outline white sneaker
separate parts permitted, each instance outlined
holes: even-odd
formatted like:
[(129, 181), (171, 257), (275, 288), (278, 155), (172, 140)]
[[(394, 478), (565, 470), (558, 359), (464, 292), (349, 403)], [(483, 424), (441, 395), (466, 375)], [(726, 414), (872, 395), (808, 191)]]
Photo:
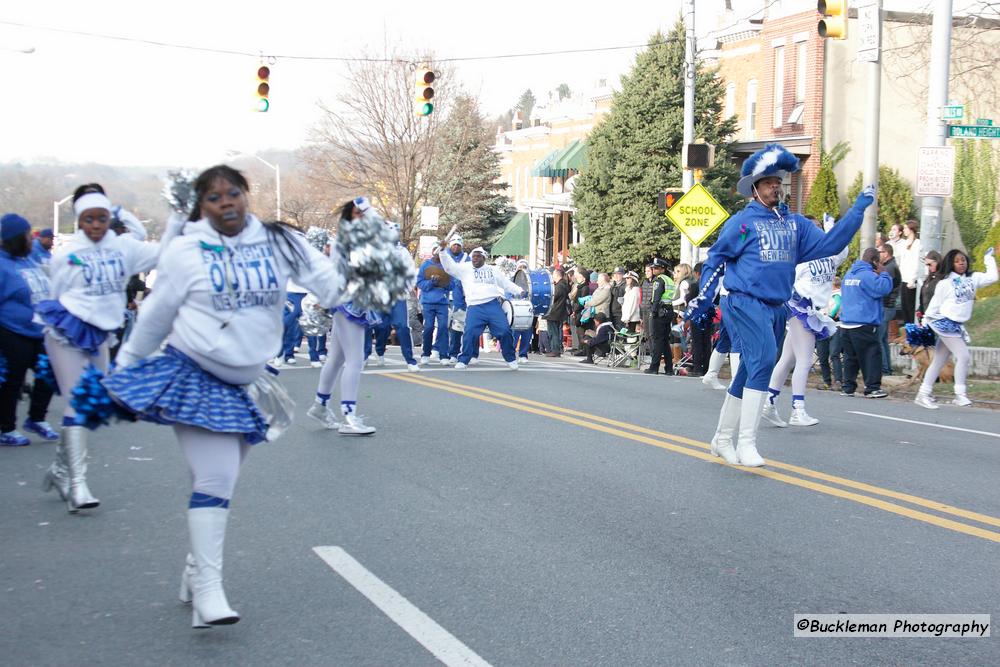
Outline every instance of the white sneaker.
[(437, 351), (432, 351), (430, 358), (431, 361), (440, 361), (440, 353)]
[(818, 424), (819, 420), (808, 415), (804, 407), (799, 408), (793, 408), (788, 424), (794, 426), (810, 426)]
[(955, 399), (953, 399), (952, 403), (957, 406), (964, 407), (972, 405), (972, 401), (965, 395), (956, 395)]
[(919, 391), (914, 400), (916, 404), (927, 409), (935, 410), (940, 408), (939, 407), (931, 394), (920, 392)]
[(472, 357), (470, 360), (469, 365), (477, 365), (479, 362), (479, 358), (477, 357)]
[(321, 362), (325, 362), (327, 359), (327, 355), (325, 354), (321, 354), (319, 355), (319, 359)]
[(781, 428), (788, 426), (788, 424), (781, 419), (776, 409), (776, 406), (768, 400), (765, 402), (762, 414), (762, 417), (774, 425)]
[(453, 359), (449, 358), (445, 359), (442, 359), (439, 363), (443, 366), (452, 366), (455, 362)]
[(518, 363), (523, 364), (525, 364), (529, 362), (529, 359), (526, 357), (520, 357), (518, 361)]
[(338, 429), (341, 425), (336, 419), (335, 415), (328, 407), (323, 405), (317, 401), (316, 400), (307, 412), (308, 416), (321, 423), (326, 428), (332, 430)]
[(518, 370), (519, 366), (518, 367), (518, 363), (516, 360), (507, 363), (508, 368), (512, 370)]
[(375, 433), (376, 428), (365, 425), (362, 417), (358, 415), (346, 415), (343, 417), (344, 421), (339, 426), (338, 433), (346, 435), (369, 435)]
[(292, 356), (292, 358), (287, 359), (286, 358), (285, 363), (289, 365), (295, 365), (297, 362), (296, 358)]
[(385, 360), (384, 356), (381, 356), (381, 355), (376, 357), (376, 365), (380, 367), (381, 367), (385, 366)]
[(270, 365), (276, 368), (280, 367), (284, 365), (284, 360), (281, 358), (276, 358), (269, 361)]
[(457, 362), (453, 367), (457, 370), (462, 370), (467, 368), (467, 365), (461, 362)]
[(429, 362), (430, 358), (426, 356), (421, 356), (419, 360), (419, 365), (424, 366), (422, 365), (427, 365)]
[(719, 382), (717, 374), (707, 374), (702, 377), (702, 383), (714, 389), (719, 390), (725, 390), (727, 387), (720, 382)]
[(410, 372), (418, 372), (422, 369), (416, 364), (407, 364), (407, 370)]
[(311, 367), (316, 368), (320, 368), (323, 366), (323, 362), (319, 361), (314, 361), (310, 362)]

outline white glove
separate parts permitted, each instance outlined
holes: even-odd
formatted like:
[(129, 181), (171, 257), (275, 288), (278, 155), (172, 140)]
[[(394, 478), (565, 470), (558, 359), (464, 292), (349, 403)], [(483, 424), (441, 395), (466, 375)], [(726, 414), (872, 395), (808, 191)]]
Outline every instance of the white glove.
[(995, 252), (995, 248), (991, 246), (992, 247), (988, 248), (985, 254), (985, 257), (991, 257), (993, 256)]

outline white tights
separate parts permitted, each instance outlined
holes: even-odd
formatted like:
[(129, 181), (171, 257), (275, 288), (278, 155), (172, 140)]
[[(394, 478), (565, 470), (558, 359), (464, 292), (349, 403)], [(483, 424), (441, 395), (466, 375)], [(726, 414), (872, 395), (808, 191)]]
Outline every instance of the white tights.
[(781, 390), (790, 371), (794, 364), (794, 371), (792, 375), (792, 396), (804, 396), (813, 360), (813, 354), (815, 347), (815, 335), (807, 329), (798, 318), (792, 317), (789, 322), (780, 357), (772, 372), (769, 384), (772, 395)]
[(935, 383), (939, 376), (941, 370), (947, 362), (950, 356), (954, 356), (955, 360), (954, 381), (954, 388), (956, 395), (965, 395), (967, 389), (966, 384), (970, 355), (967, 344), (961, 336), (942, 336), (938, 335), (934, 357), (925, 374), (920, 391), (926, 394), (931, 394)]
[(241, 435), (229, 433), (218, 433), (195, 427), (175, 424), (173, 428), (191, 473), (192, 491), (228, 500), (232, 498), (240, 467), (250, 447)]
[(330, 346), (328, 358), (320, 372), (317, 394), (331, 395), (338, 376), (340, 374), (340, 398), (342, 405), (349, 404), (352, 412), (357, 399), (363, 363), (365, 326), (352, 322), (340, 311), (335, 311), (333, 318), (332, 333), (328, 339)]
[(76, 416), (75, 410), (71, 407), (70, 402), (72, 391), (76, 386), (85, 370), (92, 364), (103, 372), (107, 370), (109, 357), (109, 350), (107, 342), (103, 343), (94, 355), (68, 344), (61, 342), (49, 334), (45, 334), (45, 347), (50, 363), (61, 393), (66, 399), (66, 404), (63, 415), (65, 419), (71, 419)]

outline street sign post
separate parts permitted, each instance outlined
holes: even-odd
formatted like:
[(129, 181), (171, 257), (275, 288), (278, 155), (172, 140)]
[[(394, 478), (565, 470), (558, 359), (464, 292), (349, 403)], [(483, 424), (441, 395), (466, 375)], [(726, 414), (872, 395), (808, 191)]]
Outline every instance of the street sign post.
[(948, 125), (948, 136), (952, 138), (979, 138), (996, 139), (1000, 138), (1000, 126), (982, 125), (977, 125), (973, 126), (967, 125)]
[(917, 196), (932, 196), (947, 197), (952, 195), (954, 178), (955, 150), (953, 146), (938, 147), (933, 145), (918, 148), (916, 191)]
[(961, 120), (964, 115), (964, 105), (960, 104), (954, 104), (941, 107), (941, 118), (944, 120)]
[(857, 50), (857, 61), (862, 62), (878, 62), (880, 55), (881, 33), (880, 9), (877, 3), (873, 2), (857, 8), (860, 31)]
[(666, 213), (666, 217), (697, 247), (729, 217), (728, 213), (714, 198), (702, 184), (697, 183), (674, 204)]

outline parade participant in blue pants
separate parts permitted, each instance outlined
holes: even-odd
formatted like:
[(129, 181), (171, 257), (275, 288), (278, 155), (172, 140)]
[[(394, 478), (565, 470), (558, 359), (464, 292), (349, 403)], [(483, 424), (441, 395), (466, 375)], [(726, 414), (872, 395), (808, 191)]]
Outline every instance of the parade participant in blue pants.
[[(460, 319), (464, 325), (464, 320), (467, 313), (467, 307), (461, 282), (453, 279), (452, 284), (451, 298), (452, 302), (449, 323), (449, 335), (450, 339), (449, 352), (451, 358), (457, 359), (460, 353), (463, 339), (463, 331), (452, 329), (452, 324), (456, 319)], [(448, 251), (456, 263), (470, 262), (471, 258), (464, 251), (464, 243), (461, 236), (456, 236), (451, 239)]]
[[(498, 268), (486, 265), (486, 251), (479, 246), (471, 252), (471, 263), (456, 263), (447, 252), (438, 252), (443, 267), (452, 276), (462, 282), (468, 308), (462, 350), (455, 368), (461, 369), (466, 367), (473, 355), (483, 331), (488, 327), (492, 336), (500, 341), (502, 356), (512, 370), (517, 370), (518, 366), (514, 350), (512, 330), (501, 305), (501, 299), (506, 292), (523, 296), (524, 290), (505, 277)], [(439, 250), (443, 251), (447, 247), (443, 241)]]
[[(406, 299), (400, 299), (393, 306), (389, 312), (382, 314), (382, 321), (375, 329), (375, 350), (379, 367), (384, 365), (384, 356), (388, 339), (392, 329), (395, 328), (402, 355), (409, 371), (417, 373), (420, 369), (413, 355), (413, 347), (409, 324), (408, 312)], [(404, 261), (412, 265), (413, 261), (406, 248), (399, 244), (396, 251)], [(366, 339), (366, 359), (370, 352), (368, 339)]]
[(785, 303), (791, 297), (796, 264), (837, 254), (847, 245), (861, 224), (864, 211), (875, 199), (874, 186), (866, 187), (843, 219), (826, 234), (802, 216), (789, 213), (783, 202), (782, 180), (799, 169), (798, 159), (779, 144), (769, 144), (744, 162), (737, 190), (751, 200), (745, 208), (728, 220), (704, 263), (700, 293), (685, 313), (686, 319), (699, 320), (708, 315), (721, 279), (730, 295), (722, 302), (723, 317), (736, 349), (741, 352), (740, 368), (727, 392), (711, 451), (728, 463), (754, 467), (766, 464), (756, 448), (756, 437), (770, 377), (777, 355), (777, 340), (785, 326), (787, 314)]
[(449, 365), (449, 331), (448, 327), (449, 313), (449, 295), (453, 281), (442, 269), (440, 259), (436, 256), (424, 261), (419, 269), (417, 284), (420, 291), (420, 302), (423, 312), (423, 343), (420, 364), (425, 365), (432, 360), (439, 360), (442, 365)]

